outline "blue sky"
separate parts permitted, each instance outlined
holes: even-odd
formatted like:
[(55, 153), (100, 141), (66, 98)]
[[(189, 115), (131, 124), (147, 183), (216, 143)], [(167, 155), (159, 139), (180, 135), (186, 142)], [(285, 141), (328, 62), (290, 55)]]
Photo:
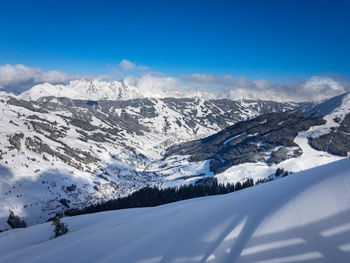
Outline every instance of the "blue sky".
[(57, 0), (0, 0), (0, 90), (20, 93), (40, 83), (65, 84), (74, 79), (125, 80), (146, 94), (161, 96), (195, 96), (284, 100), (305, 101), (323, 99), (350, 91), (350, 1), (340, 0), (325, 1), (321, 0), (248, 0), (242, 1), (206, 0), (165, 0), (161, 1), (143, 0), (114, 1), (110, 0)]
[(126, 59), (172, 76), (195, 73), (205, 73), (219, 75), (245, 76), (249, 79), (266, 78), (273, 81), (283, 81), (296, 77), (305, 77), (333, 73), (344, 75), (350, 75), (350, 1), (313, 1), (309, 0), (279, 1), (178, 1), (48, 1), (12, 1), (1, 1), (0, 30), (0, 64), (22, 64), (47, 70), (59, 70), (74, 74), (105, 74), (110, 67)]

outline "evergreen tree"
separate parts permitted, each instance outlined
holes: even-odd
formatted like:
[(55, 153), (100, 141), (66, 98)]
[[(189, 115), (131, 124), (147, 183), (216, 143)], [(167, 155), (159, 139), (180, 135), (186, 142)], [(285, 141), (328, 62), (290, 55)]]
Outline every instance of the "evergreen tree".
[(66, 224), (61, 221), (62, 214), (56, 214), (56, 215), (53, 219), (53, 223), (52, 223), (55, 227), (54, 231), (55, 235), (55, 239), (56, 238), (65, 234), (68, 232), (68, 228)]
[(224, 194), (240, 190), (249, 187), (254, 186), (254, 181), (250, 177), (243, 182), (222, 184), (218, 184), (217, 178), (213, 177), (206, 177), (200, 179), (194, 184), (183, 185), (178, 187), (167, 188), (163, 189), (154, 187), (146, 187), (134, 192), (130, 195), (122, 198), (111, 200), (97, 204), (91, 205), (81, 210), (75, 209), (66, 210), (65, 214), (69, 216), (92, 213), (110, 210), (116, 210), (128, 208), (145, 207), (150, 207), (169, 203), (193, 198), (220, 194)]

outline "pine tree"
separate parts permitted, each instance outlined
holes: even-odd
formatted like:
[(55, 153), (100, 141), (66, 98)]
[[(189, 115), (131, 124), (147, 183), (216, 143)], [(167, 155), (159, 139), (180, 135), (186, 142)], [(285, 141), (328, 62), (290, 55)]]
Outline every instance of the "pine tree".
[(55, 239), (56, 238), (65, 234), (69, 231), (67, 225), (60, 220), (62, 216), (61, 214), (56, 214), (56, 215), (53, 220), (53, 223), (52, 223), (55, 227), (54, 231), (55, 235)]

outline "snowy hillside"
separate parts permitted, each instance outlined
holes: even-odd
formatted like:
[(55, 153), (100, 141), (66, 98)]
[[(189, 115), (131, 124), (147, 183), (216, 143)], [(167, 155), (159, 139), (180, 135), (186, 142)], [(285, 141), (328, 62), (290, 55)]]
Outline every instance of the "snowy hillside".
[[(216, 176), (220, 182), (233, 182), (242, 181), (249, 177), (255, 180), (273, 175), (278, 167), (295, 172), (331, 162), (345, 157), (350, 150), (350, 116), (349, 93), (336, 97), (316, 105), (264, 101), (191, 98), (140, 98), (125, 100), (134, 91), (123, 82), (76, 81), (64, 86), (46, 84), (34, 87), (26, 93), (17, 96), (1, 93), (0, 102), (0, 215), (0, 229), (8, 229), (7, 219), (11, 210), (17, 215), (24, 217), (28, 225), (44, 222), (58, 212), (124, 196), (140, 188), (151, 185), (162, 187), (193, 183), (206, 176)], [(74, 93), (76, 87), (81, 88), (81, 94)], [(84, 99), (69, 99), (81, 95)]]
[(266, 101), (256, 101), (206, 100), (198, 98), (179, 99), (169, 98), (162, 99), (106, 100), (73, 100), (66, 98), (48, 97), (40, 98), (36, 101), (28, 101), (2, 94), (0, 102), (0, 229), (10, 228), (6, 222), (10, 209), (20, 216), (25, 217), (29, 225), (46, 221), (50, 217), (69, 208), (79, 207), (124, 195), (147, 185), (162, 185), (172, 179), (156, 171), (153, 163), (162, 159), (165, 149), (173, 144), (210, 135), (234, 123), (266, 113), (288, 111), (301, 105)]
[(278, 167), (291, 172), (297, 172), (341, 159), (347, 156), (350, 151), (350, 94), (347, 93), (322, 102), (304, 111), (285, 112), (262, 115), (254, 119), (238, 123), (208, 137), (170, 147), (167, 153), (167, 158), (158, 163), (159, 167), (167, 165), (167, 170), (162, 173), (177, 181), (167, 183), (171, 185), (177, 185), (187, 181), (196, 181), (195, 172), (209, 176), (214, 175), (222, 182), (230, 182), (243, 181), (248, 178), (261, 179), (273, 174)]
[(63, 219), (70, 229), (67, 235), (53, 239), (53, 226), (49, 223), (37, 225), (24, 229), (11, 230), (0, 234), (0, 262), (81, 262), (166, 263), (192, 262), (239, 263), (247, 262), (274, 263), (297, 262), (350, 262), (350, 158), (342, 160), (318, 167), (271, 182), (226, 195), (194, 199), (151, 208), (130, 209), (106, 212)]

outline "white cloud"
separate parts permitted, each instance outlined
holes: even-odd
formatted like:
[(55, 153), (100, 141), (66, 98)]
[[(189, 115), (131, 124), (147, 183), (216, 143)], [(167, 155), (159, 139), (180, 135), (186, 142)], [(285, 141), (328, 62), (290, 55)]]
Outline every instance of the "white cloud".
[(308, 79), (296, 81), (288, 83), (273, 83), (266, 79), (252, 80), (248, 80), (244, 76), (234, 77), (230, 75), (222, 76), (196, 73), (179, 78), (167, 76), (161, 73), (151, 71), (145, 66), (140, 66), (125, 59), (118, 64), (117, 69), (123, 69), (125, 74), (119, 75), (112, 71), (109, 75), (94, 76), (78, 75), (71, 75), (67, 73), (54, 70), (48, 71), (44, 71), (39, 68), (33, 68), (22, 65), (9, 65), (11, 64), (0, 65), (0, 87), (5, 91), (19, 93), (28, 89), (37, 84), (45, 82), (49, 82), (53, 84), (63, 84), (75, 79), (95, 79), (99, 80), (108, 79), (114, 79), (122, 77), (130, 84), (135, 87), (146, 97), (191, 97), (196, 96), (209, 98), (252, 99), (288, 101), (313, 101), (320, 100), (341, 94), (350, 91), (350, 78), (337, 75), (331, 77), (327, 76), (314, 76)]
[(39, 68), (28, 67), (24, 65), (20, 64), (16, 65), (6, 64), (4, 65), (0, 65), (0, 86), (3, 90), (18, 93), (28, 89), (35, 85), (40, 83), (49, 82), (53, 84), (58, 84), (65, 83), (71, 80), (81, 78), (94, 78), (93, 76), (73, 75), (68, 74), (64, 72), (54, 70), (50, 71), (44, 71)]
[(136, 64), (126, 59), (123, 59), (118, 65), (119, 68), (125, 71), (144, 71), (150, 69), (146, 66), (140, 65), (136, 65)]
[(125, 70), (132, 70), (136, 69), (136, 64), (135, 64), (128, 60), (124, 59), (117, 65), (121, 68)]
[(180, 79), (158, 74), (145, 74), (140, 77), (130, 76), (125, 78), (126, 82), (131, 85), (137, 88), (140, 93), (147, 97), (155, 97), (159, 98), (164, 97), (196, 97), (194, 96), (201, 97), (214, 98), (216, 97), (213, 93), (196, 88), (185, 84)]
[(218, 89), (222, 89), (224, 91), (222, 96), (234, 99), (242, 98), (251, 99), (273, 100), (284, 101), (312, 101), (325, 99), (346, 92), (350, 91), (350, 87), (349, 82), (343, 81), (341, 82), (329, 77), (324, 77), (314, 76), (305, 80), (287, 83), (273, 83), (265, 79), (253, 80), (247, 80), (243, 75), (235, 78), (229, 75), (227, 76), (218, 76), (207, 74), (200, 74), (196, 73), (184, 77), (185, 80), (191, 83), (198, 83), (205, 86)]

